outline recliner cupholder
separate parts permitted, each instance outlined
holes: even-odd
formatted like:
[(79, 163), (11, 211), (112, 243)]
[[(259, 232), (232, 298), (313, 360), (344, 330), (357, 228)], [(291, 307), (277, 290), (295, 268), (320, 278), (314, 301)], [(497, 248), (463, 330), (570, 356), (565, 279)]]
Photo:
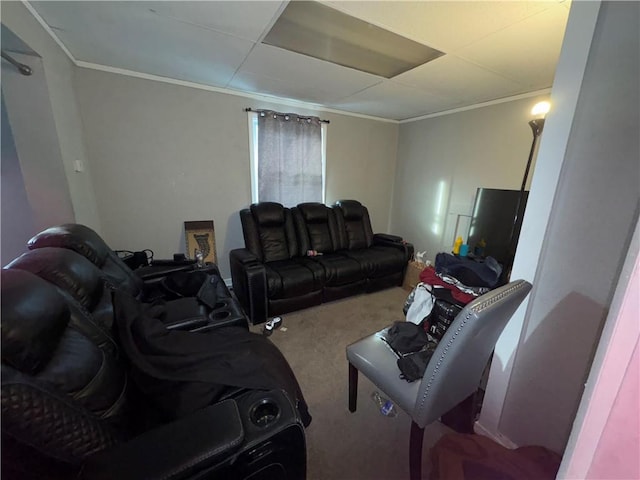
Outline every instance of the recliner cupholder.
[(224, 307), (227, 306), (227, 303), (223, 301), (218, 301), (214, 306), (214, 310), (216, 310)]
[(215, 312), (215, 311), (211, 313), (211, 315), (212, 319), (217, 320), (221, 320), (226, 318), (230, 316), (232, 314), (228, 311), (223, 311)]
[(249, 417), (252, 423), (257, 426), (263, 428), (275, 422), (280, 417), (280, 407), (271, 399), (267, 398), (263, 398), (251, 406), (249, 413)]

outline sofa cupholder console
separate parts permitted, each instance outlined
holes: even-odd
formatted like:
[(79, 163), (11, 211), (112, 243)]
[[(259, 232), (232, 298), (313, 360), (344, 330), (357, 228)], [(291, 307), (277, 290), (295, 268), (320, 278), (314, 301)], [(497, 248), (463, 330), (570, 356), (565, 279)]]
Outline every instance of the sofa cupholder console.
[[(296, 414), (292, 403), (287, 399), (282, 391), (272, 390), (270, 391), (252, 391), (235, 398), (244, 431), (244, 451), (237, 458), (237, 465), (251, 465), (253, 472), (260, 472), (255, 478), (284, 478), (301, 479), (306, 478), (306, 448), (298, 448), (306, 445), (304, 433), (295, 422)], [(216, 478), (254, 478), (241, 467), (218, 470)]]
[(213, 309), (208, 315), (209, 321), (202, 325), (202, 327), (191, 328), (191, 331), (198, 331), (210, 329), (212, 324), (217, 327), (237, 325), (244, 326), (246, 325), (246, 317), (243, 312), (241, 306), (233, 298), (229, 297), (217, 301)]
[(279, 418), (280, 412), (280, 407), (272, 399), (264, 398), (253, 404), (250, 410), (250, 419), (253, 424), (259, 427), (265, 427), (272, 424)]

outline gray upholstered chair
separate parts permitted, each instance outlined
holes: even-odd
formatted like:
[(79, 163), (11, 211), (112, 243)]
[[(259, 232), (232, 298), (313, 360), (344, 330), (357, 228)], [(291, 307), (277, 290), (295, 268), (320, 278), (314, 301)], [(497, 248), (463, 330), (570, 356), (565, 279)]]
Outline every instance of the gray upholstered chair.
[(356, 409), (358, 370), (365, 375), (399, 407), (411, 417), (412, 423), (409, 445), (410, 453), (410, 480), (421, 479), (421, 463), (424, 428), (472, 394), (478, 389), (483, 371), (505, 326), (531, 289), (531, 284), (523, 280), (518, 280), (491, 291), (468, 304), (457, 316), (442, 338), (428, 364), (422, 380), (410, 383), (400, 378), (396, 355), (380, 337), (384, 330), (364, 338), (348, 346), (346, 352), (349, 363), (349, 410), (353, 413)]

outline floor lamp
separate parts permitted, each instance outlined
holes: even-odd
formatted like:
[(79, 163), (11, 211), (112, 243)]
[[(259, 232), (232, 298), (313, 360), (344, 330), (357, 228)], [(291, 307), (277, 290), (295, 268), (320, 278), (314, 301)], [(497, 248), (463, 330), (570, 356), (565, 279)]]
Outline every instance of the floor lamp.
[(509, 263), (503, 271), (503, 279), (505, 284), (509, 280), (514, 259), (517, 241), (520, 231), (518, 224), (522, 221), (521, 217), (524, 213), (524, 208), (521, 214), (520, 209), (524, 202), (525, 188), (533, 158), (539, 138), (543, 130), (546, 115), (550, 108), (549, 102), (539, 102), (531, 109), (531, 114), (536, 117), (528, 122), (533, 134), (533, 138), (518, 198), (509, 241)]

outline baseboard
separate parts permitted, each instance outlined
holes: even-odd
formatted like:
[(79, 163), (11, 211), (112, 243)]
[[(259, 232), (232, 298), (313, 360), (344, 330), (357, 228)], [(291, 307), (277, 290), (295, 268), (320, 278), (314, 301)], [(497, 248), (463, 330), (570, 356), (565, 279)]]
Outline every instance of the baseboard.
[(515, 449), (519, 446), (513, 442), (508, 438), (504, 436), (497, 432), (490, 431), (480, 424), (478, 420), (474, 424), (474, 433), (487, 437), (506, 448), (511, 449)]

